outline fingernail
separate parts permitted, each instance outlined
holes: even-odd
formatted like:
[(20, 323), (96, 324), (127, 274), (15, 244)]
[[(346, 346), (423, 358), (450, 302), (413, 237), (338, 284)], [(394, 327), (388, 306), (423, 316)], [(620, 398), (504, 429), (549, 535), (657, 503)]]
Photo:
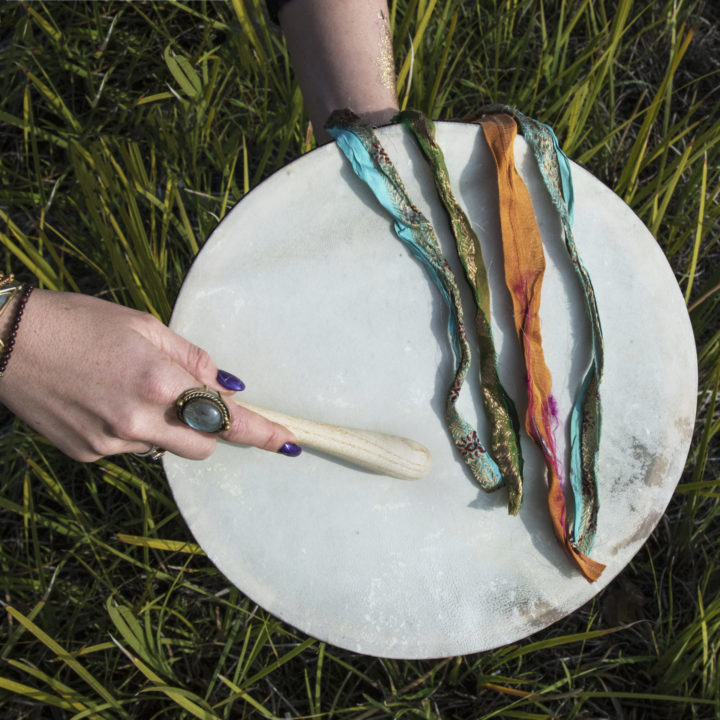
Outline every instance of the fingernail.
[(299, 456), (302, 452), (302, 448), (298, 445), (293, 443), (287, 442), (277, 452), (289, 457), (295, 457)]
[(225, 388), (234, 391), (243, 391), (245, 388), (245, 384), (237, 377), (231, 373), (220, 369), (217, 374), (217, 382)]

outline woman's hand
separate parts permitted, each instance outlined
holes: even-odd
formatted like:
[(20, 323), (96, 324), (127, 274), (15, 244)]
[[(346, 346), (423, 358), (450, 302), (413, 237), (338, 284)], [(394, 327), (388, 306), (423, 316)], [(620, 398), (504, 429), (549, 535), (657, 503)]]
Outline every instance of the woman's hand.
[(177, 335), (152, 316), (86, 295), (35, 290), (28, 300), (10, 362), (0, 382), (0, 401), (69, 456), (81, 461), (93, 461), (103, 456), (128, 452), (145, 452), (153, 444), (185, 458), (204, 459), (214, 451), (217, 437), (274, 451), (295, 440), (292, 434), (283, 427), (228, 402), (232, 422), (231, 429), (216, 436), (192, 430), (177, 419), (174, 400), (186, 389), (203, 385), (227, 393), (217, 381), (218, 368), (206, 352)]

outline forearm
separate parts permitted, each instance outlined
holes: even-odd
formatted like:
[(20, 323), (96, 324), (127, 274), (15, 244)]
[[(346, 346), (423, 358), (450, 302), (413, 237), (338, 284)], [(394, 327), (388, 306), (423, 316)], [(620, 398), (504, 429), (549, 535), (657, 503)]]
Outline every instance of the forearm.
[(325, 122), (333, 110), (349, 108), (372, 124), (381, 125), (389, 122), (398, 109), (390, 26), (386, 0), (292, 0), (282, 7), (279, 18), (317, 140), (320, 144), (331, 140), (324, 130)]

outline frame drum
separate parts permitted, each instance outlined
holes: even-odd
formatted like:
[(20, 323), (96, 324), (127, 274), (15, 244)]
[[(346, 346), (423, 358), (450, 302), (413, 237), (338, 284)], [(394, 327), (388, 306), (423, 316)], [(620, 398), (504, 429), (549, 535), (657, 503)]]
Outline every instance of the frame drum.
[[(226, 577), (262, 607), (310, 635), (357, 652), (396, 658), (430, 658), (481, 651), (520, 639), (572, 612), (606, 586), (634, 556), (662, 516), (682, 471), (693, 433), (697, 385), (695, 344), (683, 298), (668, 263), (651, 234), (619, 197), (574, 163), (576, 246), (594, 284), (605, 340), (605, 373), (600, 389), (604, 415), (599, 461), (599, 519), (592, 557), (608, 566), (596, 584), (586, 582), (554, 537), (547, 508), (544, 466), (540, 452), (523, 432), (525, 495), (519, 517), (508, 516), (506, 490), (487, 495), (476, 486), (452, 443), (442, 418), (454, 365), (446, 330), (447, 309), (421, 266), (395, 236), (390, 220), (334, 144), (319, 148), (281, 169), (242, 199), (216, 229), (193, 264), (175, 306), (170, 328), (209, 351), (218, 365), (244, 378), (246, 401), (317, 421), (410, 437), (431, 449), (435, 464), (428, 475), (414, 483), (375, 475), (307, 450), (297, 459), (224, 443), (203, 463), (166, 455), (163, 462), (177, 504), (198, 542)], [(501, 379), (523, 418), (527, 403), (521, 350), (513, 331), (511, 303), (504, 284), (494, 163), (477, 124), (437, 123), (437, 141), (443, 150), (457, 200), (464, 206), (481, 241), (491, 287), (493, 326)], [(544, 350), (564, 424), (589, 358), (589, 329), (582, 293), (566, 252), (558, 218), (524, 139), (515, 141), (516, 164), (530, 191), (547, 258), (541, 309)], [(377, 132), (416, 205), (431, 221), (462, 289), (466, 318), (474, 318), (474, 307), (429, 170), (406, 130), (394, 125)], [(463, 413), (488, 438), (474, 364), (460, 402)], [(567, 424), (557, 429), (560, 455), (569, 466)]]

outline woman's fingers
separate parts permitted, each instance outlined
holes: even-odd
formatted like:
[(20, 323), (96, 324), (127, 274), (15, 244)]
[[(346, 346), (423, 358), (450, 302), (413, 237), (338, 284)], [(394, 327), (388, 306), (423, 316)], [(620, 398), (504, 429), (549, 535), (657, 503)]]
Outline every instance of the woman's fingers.
[[(236, 391), (244, 389), (244, 385), (240, 379), (225, 371), (220, 371), (208, 353), (171, 330), (166, 326), (150, 316), (146, 316), (144, 324), (141, 330), (142, 334), (170, 359), (189, 373), (196, 380), (195, 384), (204, 385), (219, 391)], [(218, 380), (219, 372), (221, 381)]]
[(227, 408), (230, 415), (230, 428), (220, 433), (207, 433), (189, 427), (178, 418), (176, 406), (177, 399), (184, 391), (196, 386), (197, 381), (187, 375), (183, 385), (177, 384), (181, 389), (171, 399), (162, 417), (162, 425), (158, 422), (159, 418), (148, 418), (144, 424), (148, 431), (143, 438), (146, 450), (149, 444), (157, 445), (174, 454), (190, 459), (204, 460), (214, 451), (217, 438), (233, 443), (253, 446), (273, 452), (279, 451), (288, 443), (294, 446), (295, 438), (289, 430), (237, 405), (225, 396), (219, 399)]
[(250, 445), (273, 452), (281, 451), (286, 444), (295, 445), (296, 439), (288, 429), (244, 408), (239, 407), (230, 400), (227, 405), (231, 415), (231, 426), (229, 430), (220, 434), (223, 439), (230, 442)]
[[(167, 356), (181, 367), (192, 377), (188, 379), (188, 385), (178, 392), (178, 397), (183, 391), (192, 387), (204, 385), (224, 393), (243, 390), (245, 386), (240, 379), (231, 373), (219, 369), (207, 352), (178, 335), (161, 323), (150, 320), (143, 329), (146, 337)], [(289, 430), (254, 413), (239, 407), (224, 397), (231, 417), (231, 428), (219, 434), (222, 439), (234, 443), (250, 445), (274, 452), (282, 450), (286, 444), (292, 446), (290, 452), (295, 456), (295, 438)], [(163, 447), (169, 451), (184, 457), (195, 458), (207, 457), (207, 445), (195, 442), (188, 444), (184, 433), (168, 433), (169, 438)], [(204, 436), (208, 434), (192, 431)]]

